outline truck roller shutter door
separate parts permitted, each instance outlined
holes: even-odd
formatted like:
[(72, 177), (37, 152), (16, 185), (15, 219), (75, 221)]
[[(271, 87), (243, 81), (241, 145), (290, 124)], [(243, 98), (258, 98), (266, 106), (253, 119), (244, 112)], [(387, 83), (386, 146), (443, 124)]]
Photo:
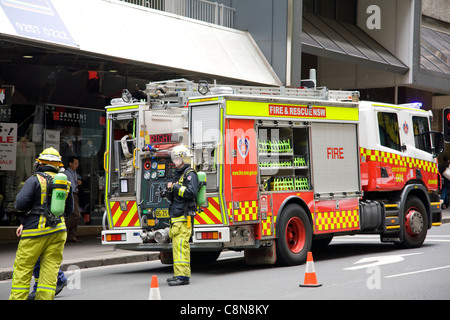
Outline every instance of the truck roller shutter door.
[(315, 193), (324, 194), (347, 192), (348, 193), (360, 191), (359, 158), (357, 135), (357, 124), (316, 123), (311, 124), (312, 150), (313, 178)]

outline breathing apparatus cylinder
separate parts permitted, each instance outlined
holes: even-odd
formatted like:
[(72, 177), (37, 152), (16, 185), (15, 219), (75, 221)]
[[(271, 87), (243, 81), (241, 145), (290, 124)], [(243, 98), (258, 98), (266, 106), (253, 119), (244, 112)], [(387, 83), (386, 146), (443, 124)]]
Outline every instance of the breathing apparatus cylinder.
[(205, 172), (199, 172), (197, 173), (199, 184), (199, 188), (197, 194), (196, 201), (198, 206), (204, 206), (206, 202), (206, 185), (207, 177)]
[(65, 208), (65, 202), (67, 197), (68, 191), (67, 185), (68, 181), (67, 180), (67, 176), (63, 173), (58, 173), (54, 176), (52, 184), (53, 186), (51, 197), (50, 211), (53, 215), (57, 216), (61, 216), (64, 212)]

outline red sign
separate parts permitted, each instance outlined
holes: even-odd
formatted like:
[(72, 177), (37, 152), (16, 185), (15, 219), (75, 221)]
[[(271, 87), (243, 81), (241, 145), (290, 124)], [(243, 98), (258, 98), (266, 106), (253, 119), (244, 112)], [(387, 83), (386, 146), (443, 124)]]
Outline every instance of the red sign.
[(10, 136), (4, 137), (5, 136), (0, 136), (0, 143), (14, 143), (14, 137)]
[(326, 118), (326, 108), (322, 107), (295, 106), (285, 105), (269, 105), (269, 115), (279, 116), (300, 117), (324, 118)]
[(327, 159), (344, 159), (344, 156), (343, 149), (341, 146), (340, 148), (334, 147), (328, 147), (327, 150)]
[(168, 133), (169, 134), (160, 134), (150, 135), (150, 143), (168, 143), (172, 142), (172, 134)]

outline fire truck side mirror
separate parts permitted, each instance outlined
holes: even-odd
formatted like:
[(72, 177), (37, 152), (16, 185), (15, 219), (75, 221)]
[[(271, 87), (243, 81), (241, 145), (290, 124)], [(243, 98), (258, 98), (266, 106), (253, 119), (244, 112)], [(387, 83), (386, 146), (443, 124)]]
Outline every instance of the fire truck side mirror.
[(443, 129), (444, 141), (446, 142), (450, 142), (450, 107), (448, 107), (443, 110)]
[(436, 157), (444, 152), (444, 135), (440, 132), (432, 132), (433, 136), (434, 148), (433, 152), (433, 156)]

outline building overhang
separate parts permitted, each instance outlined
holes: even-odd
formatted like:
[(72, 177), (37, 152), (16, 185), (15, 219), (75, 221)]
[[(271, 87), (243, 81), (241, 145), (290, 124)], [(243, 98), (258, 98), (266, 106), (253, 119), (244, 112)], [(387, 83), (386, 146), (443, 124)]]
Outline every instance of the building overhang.
[(405, 74), (409, 71), (409, 67), (407, 66), (357, 26), (307, 13), (304, 13), (303, 17), (301, 41), (302, 45), (302, 51), (306, 53), (322, 57), (334, 59), (340, 61), (344, 61), (401, 74)]
[[(115, 69), (119, 72), (125, 72), (127, 76), (151, 80), (155, 74), (174, 74), (193, 79), (217, 79), (218, 81), (248, 84), (281, 85), (281, 82), (249, 33), (206, 23), (183, 17), (114, 0), (79, 0), (75, 1), (59, 0), (51, 0), (51, 7), (59, 17), (73, 40), (66, 43), (59, 41), (48, 41), (38, 37), (31, 32), (27, 35), (21, 34), (16, 22), (0, 8), (0, 41), (4, 41), (8, 45), (0, 47), (0, 60), (8, 60), (16, 49), (18, 54), (25, 53), (27, 48), (38, 51), (43, 58), (39, 61), (44, 64), (75, 67), (87, 70), (107, 71)], [(34, 29), (44, 33), (43, 25), (36, 24)], [(24, 21), (25, 25), (34, 23), (31, 21)], [(7, 48), (11, 42), (15, 49)], [(22, 8), (13, 10), (28, 10)]]
[(425, 26), (421, 26), (421, 45), (420, 64), (415, 81), (417, 86), (428, 88), (444, 94), (450, 94), (450, 34)]

